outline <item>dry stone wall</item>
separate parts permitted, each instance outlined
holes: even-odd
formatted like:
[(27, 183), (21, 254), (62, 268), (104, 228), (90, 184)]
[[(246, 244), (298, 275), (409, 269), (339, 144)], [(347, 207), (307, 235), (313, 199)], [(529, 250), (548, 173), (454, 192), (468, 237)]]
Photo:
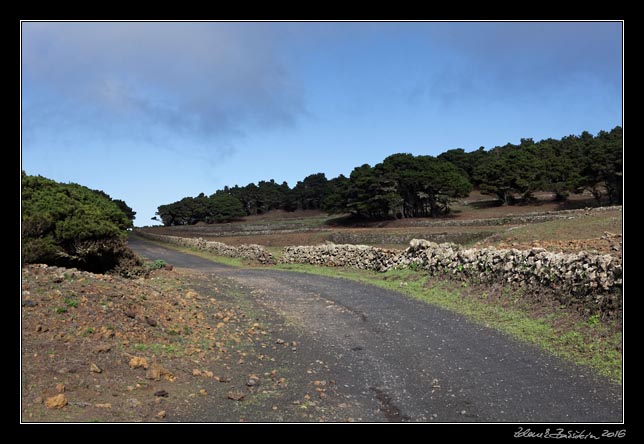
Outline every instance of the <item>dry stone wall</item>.
[(365, 270), (371, 270), (383, 272), (388, 270), (393, 267), (398, 251), (363, 245), (354, 245), (350, 244), (338, 245), (330, 243), (329, 244), (313, 246), (294, 246), (284, 247), (280, 263), (294, 263), (315, 265), (319, 266), (342, 267), (348, 267)]
[(205, 251), (212, 253), (216, 255), (237, 258), (243, 258), (256, 261), (262, 264), (275, 264), (276, 262), (272, 254), (262, 246), (254, 244), (242, 245), (237, 247), (214, 241), (207, 241), (201, 238), (189, 238), (156, 234), (147, 232), (143, 230), (137, 230), (136, 232), (139, 236), (153, 240), (173, 244)]
[[(330, 244), (311, 246), (292, 246), (284, 248), (279, 262), (289, 264), (304, 264), (333, 267), (344, 267), (381, 272), (407, 268), (461, 280), (483, 283), (495, 283), (523, 289), (540, 298), (553, 298), (563, 304), (581, 306), (589, 312), (617, 313), (621, 310), (622, 296), (622, 260), (613, 256), (594, 254), (582, 251), (576, 254), (557, 253), (538, 248), (528, 250), (485, 248), (465, 248), (453, 243), (437, 243), (415, 238), (405, 251), (383, 249), (371, 246), (346, 244), (342, 245)], [(140, 236), (159, 241), (210, 252), (216, 255), (245, 258), (264, 264), (276, 264), (275, 257), (260, 245), (243, 245), (236, 247), (199, 238), (188, 238), (150, 233), (143, 230), (136, 230)]]
[(460, 231), (442, 232), (424, 233), (418, 232), (398, 233), (394, 233), (386, 231), (361, 231), (341, 230), (343, 231), (333, 232), (329, 237), (330, 241), (337, 244), (344, 244), (395, 245), (400, 245), (409, 244), (410, 241), (421, 236), (426, 239), (438, 243), (451, 242), (459, 244), (473, 243), (482, 240), (491, 236), (494, 233), (490, 231)]
[(493, 226), (511, 224), (525, 224), (545, 222), (564, 219), (574, 219), (578, 217), (588, 216), (607, 211), (621, 211), (623, 206), (608, 206), (604, 207), (565, 210), (556, 210), (544, 212), (534, 212), (522, 214), (509, 214), (502, 217), (479, 219), (429, 219), (423, 218), (408, 220), (409, 226), (429, 226), (433, 227), (444, 226)]
[(494, 282), (523, 288), (542, 296), (554, 297), (564, 304), (579, 304), (591, 311), (615, 312), (621, 307), (622, 264), (620, 260), (610, 255), (599, 255), (582, 252), (575, 254), (554, 253), (538, 248), (527, 250), (486, 248), (478, 249), (464, 249), (455, 244), (448, 243), (438, 244), (424, 240), (414, 239), (405, 251), (388, 250), (375, 247), (356, 245), (329, 245), (289, 247), (285, 248), (280, 262), (332, 266), (339, 266), (383, 272), (392, 269), (410, 268), (425, 271), (432, 275), (446, 275), (459, 279), (480, 282)]

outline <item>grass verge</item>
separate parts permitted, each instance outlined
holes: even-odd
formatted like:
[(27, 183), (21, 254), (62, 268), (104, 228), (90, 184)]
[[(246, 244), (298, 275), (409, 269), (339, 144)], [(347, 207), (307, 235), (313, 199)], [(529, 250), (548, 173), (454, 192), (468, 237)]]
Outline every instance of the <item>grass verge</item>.
[[(589, 367), (614, 382), (622, 384), (622, 334), (620, 326), (616, 321), (603, 322), (594, 317), (584, 320), (568, 309), (561, 307), (544, 310), (542, 306), (531, 305), (522, 292), (503, 288), (494, 294), (491, 288), (479, 285), (474, 287), (467, 284), (429, 276), (412, 270), (393, 270), (383, 273), (341, 268), (330, 268), (299, 264), (279, 264), (271, 268), (285, 271), (306, 273), (337, 278), (343, 278), (395, 291), (415, 299), (461, 314), (474, 321), (495, 329), (518, 340), (530, 343), (572, 362)], [(226, 265), (249, 268), (254, 266), (243, 259), (217, 256), (209, 253), (173, 245), (158, 243), (179, 251), (195, 255)]]

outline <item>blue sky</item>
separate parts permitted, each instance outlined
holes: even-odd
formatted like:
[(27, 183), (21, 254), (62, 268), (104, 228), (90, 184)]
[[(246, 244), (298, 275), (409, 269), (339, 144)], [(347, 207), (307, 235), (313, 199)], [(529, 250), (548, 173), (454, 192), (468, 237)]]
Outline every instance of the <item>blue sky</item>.
[(63, 182), (77, 182), (124, 200), (137, 211), (136, 226), (149, 225), (158, 205), (201, 193), (210, 194), (220, 188), (271, 179), (293, 185), (311, 173), (324, 172), (330, 179), (364, 163), (375, 164), (396, 152), (437, 155), (451, 147), (469, 150), (518, 142), (522, 138), (542, 139), (610, 129), (622, 123), (622, 24), (617, 22), (571, 23), (414, 22), (410, 23), (376, 22), (203, 23), (139, 22), (22, 22), (22, 168), (29, 174), (38, 174)]

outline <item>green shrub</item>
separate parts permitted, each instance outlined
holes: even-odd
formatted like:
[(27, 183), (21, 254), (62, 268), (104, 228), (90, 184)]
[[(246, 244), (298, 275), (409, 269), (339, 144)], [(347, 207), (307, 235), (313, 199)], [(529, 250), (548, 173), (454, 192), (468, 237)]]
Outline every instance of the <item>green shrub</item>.
[(67, 307), (71, 307), (74, 308), (78, 307), (78, 303), (79, 304), (77, 300), (70, 298), (64, 298), (63, 302), (64, 302)]
[(74, 267), (94, 272), (104, 272), (114, 269), (122, 260), (127, 259), (137, 262), (136, 255), (126, 246), (126, 231), (132, 223), (118, 205), (103, 195), (86, 187), (76, 184), (64, 184), (39, 176), (28, 176), (23, 171), (21, 188), (22, 192), (22, 263), (44, 263), (57, 266)]
[(152, 270), (161, 269), (165, 267), (166, 263), (164, 260), (159, 259), (152, 262), (147, 262), (146, 267), (150, 270)]

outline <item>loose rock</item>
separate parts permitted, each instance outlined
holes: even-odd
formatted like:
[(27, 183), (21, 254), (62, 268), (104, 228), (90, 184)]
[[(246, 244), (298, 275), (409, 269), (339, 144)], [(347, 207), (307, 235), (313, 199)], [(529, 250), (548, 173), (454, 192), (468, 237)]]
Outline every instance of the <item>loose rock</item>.
[(100, 344), (96, 346), (95, 346), (93, 350), (95, 354), (106, 353), (110, 352), (111, 348), (112, 347), (108, 344)]
[(47, 408), (52, 409), (58, 409), (62, 408), (68, 404), (68, 402), (64, 394), (58, 394), (58, 395), (51, 397), (50, 397), (45, 400), (45, 404)]
[(239, 401), (243, 400), (245, 396), (245, 394), (238, 392), (229, 392), (227, 396), (229, 400)]
[(130, 368), (134, 369), (142, 367), (145, 369), (148, 369), (148, 364), (147, 359), (139, 357), (132, 357), (129, 362), (129, 364)]
[(132, 309), (125, 309), (124, 312), (125, 316), (132, 319), (136, 318), (136, 312)]
[(153, 362), (148, 369), (146, 373), (146, 378), (152, 380), (160, 380), (161, 376), (168, 375), (172, 374), (165, 368), (159, 364), (155, 362)]

